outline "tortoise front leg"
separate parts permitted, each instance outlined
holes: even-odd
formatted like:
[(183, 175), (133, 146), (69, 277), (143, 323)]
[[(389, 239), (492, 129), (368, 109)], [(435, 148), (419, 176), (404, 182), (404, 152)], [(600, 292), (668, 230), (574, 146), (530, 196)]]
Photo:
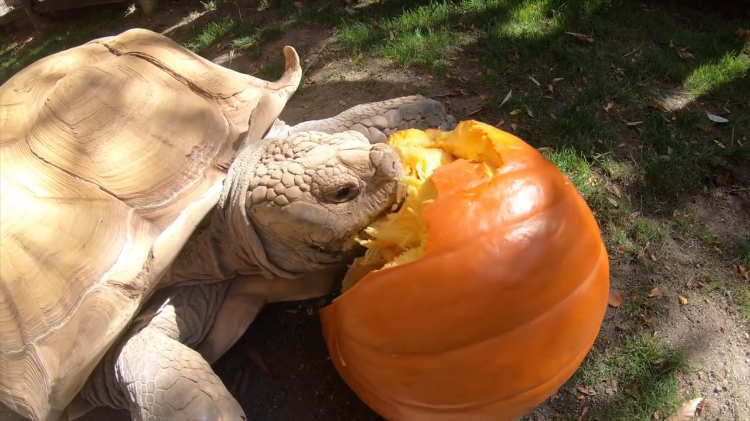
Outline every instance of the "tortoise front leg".
[(212, 364), (222, 356), (242, 336), (264, 306), (269, 303), (287, 301), (299, 301), (324, 296), (331, 293), (337, 281), (342, 279), (346, 270), (345, 266), (308, 273), (293, 279), (278, 278), (268, 279), (262, 276), (242, 276), (234, 279), (210, 330), (204, 339), (196, 348), (203, 358)]
[(210, 328), (229, 288), (230, 280), (219, 283), (172, 287), (158, 292), (140, 314), (117, 347), (111, 349), (89, 379), (81, 393), (82, 397), (94, 405), (105, 405), (129, 410), (133, 420), (164, 421), (176, 420), (235, 421), (247, 419), (241, 407), (203, 357), (191, 347), (199, 344)]
[(422, 130), (440, 128), (444, 130), (453, 130), (456, 126), (456, 119), (447, 113), (445, 108), (439, 101), (418, 95), (390, 98), (384, 101), (361, 104), (348, 109), (331, 118), (303, 122), (289, 128), (290, 133), (302, 131), (318, 131), (331, 134), (351, 130), (356, 130), (366, 136), (371, 143), (381, 143), (387, 141), (387, 136), (396, 131), (413, 128)]

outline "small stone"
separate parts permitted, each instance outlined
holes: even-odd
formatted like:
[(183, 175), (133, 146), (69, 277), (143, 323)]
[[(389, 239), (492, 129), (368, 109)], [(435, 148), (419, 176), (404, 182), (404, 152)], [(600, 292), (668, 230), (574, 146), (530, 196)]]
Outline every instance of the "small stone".
[(280, 180), (282, 176), (282, 172), (280, 170), (276, 169), (276, 170), (271, 171), (269, 175), (274, 179), (278, 179)]
[(266, 166), (261, 164), (257, 166), (255, 172), (257, 176), (262, 176), (267, 174), (267, 168)]
[(276, 197), (277, 196), (274, 190), (268, 189), (266, 193), (266, 199), (269, 201), (273, 201)]
[(274, 192), (278, 195), (283, 195), (286, 190), (286, 187), (281, 183), (280, 183), (275, 186), (274, 187)]

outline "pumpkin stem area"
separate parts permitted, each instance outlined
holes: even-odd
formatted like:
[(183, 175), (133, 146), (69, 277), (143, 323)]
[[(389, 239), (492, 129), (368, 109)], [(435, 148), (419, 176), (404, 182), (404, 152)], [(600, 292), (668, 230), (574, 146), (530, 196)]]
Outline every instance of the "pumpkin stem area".
[(395, 132), (389, 136), (387, 143), (395, 149), (401, 158), (405, 176), (401, 181), (402, 190), (407, 196), (403, 204), (397, 212), (392, 212), (377, 220), (364, 229), (354, 240), (367, 248), (365, 255), (354, 260), (343, 281), (342, 292), (346, 292), (370, 272), (397, 266), (418, 260), (424, 255), (424, 247), (428, 232), (428, 227), (422, 216), (423, 209), (437, 199), (438, 192), (431, 178), (437, 169), (462, 159), (470, 162), (484, 164), (484, 169), (491, 178), (503, 164), (502, 156), (498, 151), (503, 140), (490, 135), (480, 122), (468, 120), (460, 122), (454, 130), (444, 131), (437, 129), (422, 130), (411, 129)]

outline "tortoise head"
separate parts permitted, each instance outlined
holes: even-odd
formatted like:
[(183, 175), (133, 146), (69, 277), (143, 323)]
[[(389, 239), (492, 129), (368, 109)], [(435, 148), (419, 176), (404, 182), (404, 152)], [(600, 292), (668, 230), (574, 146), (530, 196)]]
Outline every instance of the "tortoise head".
[[(239, 155), (233, 166), (243, 170), (230, 172), (229, 177), (244, 179), (235, 195), (245, 195), (231, 208), (243, 207), (247, 223), (257, 237), (253, 252), (260, 264), (276, 272), (298, 273), (324, 268), (330, 265), (342, 263), (351, 258), (354, 251), (352, 239), (375, 219), (394, 208), (398, 201), (398, 185), (403, 173), (401, 161), (395, 150), (384, 144), (371, 144), (360, 132), (352, 131), (330, 134), (312, 131), (292, 133), (289, 137), (265, 139), (251, 146)], [(258, 241), (263, 250), (256, 250)]]

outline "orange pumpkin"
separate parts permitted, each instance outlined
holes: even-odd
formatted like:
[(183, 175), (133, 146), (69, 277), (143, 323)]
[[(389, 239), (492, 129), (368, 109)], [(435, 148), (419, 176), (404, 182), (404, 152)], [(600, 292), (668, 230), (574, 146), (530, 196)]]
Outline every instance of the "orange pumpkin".
[[(476, 121), (463, 121), (451, 132), (409, 130), (392, 135), (389, 144), (408, 143), (415, 150), (441, 149), (451, 155), (422, 175), (420, 204), (402, 207), (398, 214), (420, 219), (408, 225), (421, 243), (408, 250), (393, 241), (387, 245), (387, 230), (404, 229), (404, 224), (381, 224), (382, 235), (369, 243), (368, 253), (376, 249), (381, 258), (351, 269), (362, 279), (320, 311), (323, 330), (332, 361), (342, 378), (368, 406), (390, 421), (496, 421), (516, 419), (548, 398), (573, 374), (593, 345), (606, 311), (609, 283), (609, 262), (600, 231), (590, 209), (569, 180), (535, 149), (511, 134)], [(402, 156), (407, 174), (419, 174), (412, 156)], [(392, 251), (401, 246), (399, 258)]]

